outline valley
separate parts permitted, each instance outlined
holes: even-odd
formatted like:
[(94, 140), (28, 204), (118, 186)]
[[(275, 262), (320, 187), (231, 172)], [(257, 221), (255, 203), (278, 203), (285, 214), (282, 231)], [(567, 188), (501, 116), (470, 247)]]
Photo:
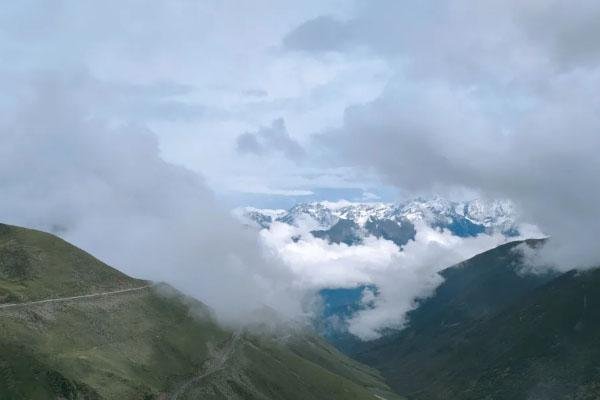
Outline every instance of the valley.
[[(592, 399), (599, 394), (596, 360), (600, 353), (597, 342), (600, 296), (598, 271), (559, 273), (551, 269), (533, 274), (525, 264), (522, 245), (534, 249), (546, 245), (547, 240), (512, 241), (439, 272), (444, 281), (431, 296), (418, 300), (418, 305), (408, 313), (406, 326), (399, 330), (389, 329), (382, 338), (366, 342), (342, 331), (329, 331), (326, 338), (347, 355), (333, 348), (306, 324), (284, 320), (269, 311), (269, 317), (243, 327), (234, 328), (220, 325), (209, 307), (163, 283), (155, 283), (128, 277), (57, 237), (41, 232), (0, 224), (0, 287), (5, 300), (0, 306), (0, 392), (5, 399), (147, 399), (167, 400), (202, 399), (375, 399), (455, 400), (500, 399)], [(363, 287), (356, 290), (321, 292), (331, 302), (326, 315), (353, 315), (361, 291), (378, 289)]]

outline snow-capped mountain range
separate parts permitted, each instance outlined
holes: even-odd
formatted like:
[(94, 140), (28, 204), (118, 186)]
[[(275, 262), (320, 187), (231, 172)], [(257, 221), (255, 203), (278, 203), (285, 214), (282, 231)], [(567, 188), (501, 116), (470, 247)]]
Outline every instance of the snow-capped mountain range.
[[(268, 229), (274, 221), (293, 225), (310, 222), (314, 228), (313, 235), (332, 238), (332, 234), (347, 236), (348, 232), (354, 232), (354, 236), (359, 237), (365, 233), (387, 238), (404, 243), (414, 235), (414, 226), (423, 223), (438, 229), (447, 229), (457, 236), (475, 236), (481, 233), (501, 233), (507, 236), (519, 236), (517, 216), (513, 204), (505, 200), (484, 200), (480, 199), (458, 202), (437, 197), (430, 199), (417, 198), (411, 201), (400, 203), (359, 203), (343, 201), (335, 202), (319, 202), (299, 204), (287, 210), (259, 209), (248, 207), (238, 209), (233, 213), (245, 223)], [(356, 238), (349, 240), (354, 243)], [(399, 234), (403, 238), (396, 238)], [(335, 241), (347, 241), (343, 239)]]

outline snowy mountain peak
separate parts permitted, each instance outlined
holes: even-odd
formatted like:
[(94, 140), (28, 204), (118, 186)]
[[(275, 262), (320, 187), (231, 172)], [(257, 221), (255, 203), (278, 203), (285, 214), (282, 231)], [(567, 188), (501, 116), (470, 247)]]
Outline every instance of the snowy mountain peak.
[(510, 237), (518, 234), (516, 215), (514, 207), (510, 201), (502, 200), (489, 200), (479, 199), (461, 202), (452, 201), (439, 197), (429, 199), (417, 198), (407, 202), (397, 203), (357, 203), (345, 201), (333, 202), (318, 202), (298, 204), (286, 211), (282, 210), (263, 210), (252, 208), (244, 208), (236, 210), (236, 215), (241, 216), (243, 220), (252, 222), (263, 228), (267, 228), (275, 221), (296, 225), (302, 223), (310, 222), (315, 229), (327, 230), (331, 228), (341, 219), (351, 221), (363, 229), (369, 223), (380, 221), (390, 221), (398, 224), (407, 223), (415, 224), (423, 222), (432, 227), (443, 229), (448, 229), (458, 236), (474, 236), (482, 232), (491, 233), (500, 232)]

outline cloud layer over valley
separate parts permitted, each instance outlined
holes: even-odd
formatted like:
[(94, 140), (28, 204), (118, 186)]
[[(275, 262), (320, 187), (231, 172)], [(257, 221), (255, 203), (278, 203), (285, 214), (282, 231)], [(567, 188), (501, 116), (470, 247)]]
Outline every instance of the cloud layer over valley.
[[(159, 2), (149, 5), (134, 1), (85, 2), (62, 0), (50, 4), (33, 0), (0, 4), (0, 58), (8, 61), (0, 66), (0, 221), (52, 231), (130, 274), (168, 282), (210, 304), (226, 321), (241, 320), (251, 309), (267, 305), (290, 317), (305, 316), (308, 298), (320, 289), (374, 284), (380, 293), (364, 300), (370, 305), (349, 319), (349, 331), (364, 338), (375, 338), (382, 328), (401, 326), (416, 297), (429, 295), (440, 281), (437, 271), (505, 241), (505, 236), (489, 232), (461, 238), (431, 226), (417, 225), (416, 238), (400, 248), (391, 241), (371, 236), (353, 246), (313, 237), (310, 226), (275, 223), (263, 231), (241, 226), (228, 210), (239, 205), (239, 198), (267, 197), (278, 208), (296, 198), (342, 199), (349, 192), (354, 198), (395, 200), (439, 194), (443, 197), (512, 199), (523, 220), (535, 223), (551, 240), (531, 262), (564, 269), (600, 266), (600, 248), (595, 241), (600, 228), (600, 95), (600, 43), (597, 39), (600, 2), (520, 1), (326, 1), (286, 2), (262, 0), (246, 4), (237, 1)], [(539, 235), (534, 229), (523, 236)]]
[(310, 226), (293, 226), (276, 221), (270, 228), (261, 230), (261, 236), (268, 250), (282, 259), (293, 275), (294, 285), (300, 289), (309, 292), (325, 288), (345, 288), (368, 284), (377, 287), (379, 295), (370, 301), (369, 307), (359, 312), (348, 321), (349, 332), (365, 340), (379, 337), (381, 329), (402, 327), (405, 313), (415, 307), (415, 299), (429, 296), (442, 280), (439, 271), (507, 241), (502, 234), (482, 234), (475, 237), (463, 238), (454, 235), (448, 230), (442, 231), (423, 224), (417, 226), (415, 239), (408, 242), (402, 250), (391, 241), (370, 236), (360, 244), (353, 245), (330, 243), (326, 240), (314, 237), (310, 232)]

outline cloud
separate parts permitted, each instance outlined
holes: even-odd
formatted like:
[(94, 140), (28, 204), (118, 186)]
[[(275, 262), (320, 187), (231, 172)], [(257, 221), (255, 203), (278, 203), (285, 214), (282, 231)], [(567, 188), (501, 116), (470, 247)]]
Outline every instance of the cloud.
[(268, 92), (264, 90), (260, 89), (248, 89), (241, 92), (246, 96), (258, 98), (268, 97)]
[(100, 87), (88, 80), (90, 95), (105, 100), (94, 104), (94, 113), (107, 120), (129, 121), (148, 126), (158, 137), (162, 157), (202, 173), (214, 191), (227, 191), (256, 182), (265, 187), (306, 186), (297, 179), (299, 165), (283, 158), (278, 150), (263, 157), (242, 157), (232, 149), (240, 133), (254, 131), (262, 124), (269, 125), (273, 119), (283, 118), (293, 138), (303, 143), (304, 137), (321, 125), (339, 123), (344, 107), (355, 99), (359, 101), (378, 92), (385, 78), (380, 76), (382, 67), (379, 63), (318, 62), (293, 52), (281, 52), (278, 47), (283, 35), (301, 21), (323, 13), (342, 13), (352, 5), (309, 0), (300, 3), (263, 1), (242, 5), (233, 0), (198, 2), (163, 2), (152, 7), (140, 7), (139, 1), (131, 0), (91, 3), (69, 0), (61, 0), (59, 5), (48, 6), (37, 0), (27, 0), (20, 2), (4, 2), (0, 7), (0, 58), (7, 61), (0, 66), (0, 72), (19, 79), (4, 83), (0, 104), (3, 108), (12, 107), (14, 100), (6, 86), (21, 86), (19, 74), (26, 80), (29, 73), (42, 70), (63, 71), (85, 71), (97, 81)]
[(162, 160), (155, 134), (143, 126), (110, 123), (94, 115), (95, 104), (105, 99), (87, 97), (86, 86), (90, 77), (49, 73), (33, 77), (14, 96), (23, 100), (14, 108), (18, 111), (0, 116), (0, 206), (2, 222), (54, 231), (125, 272), (139, 277), (168, 282), (209, 304), (226, 321), (238, 320), (254, 308), (268, 305), (290, 316), (300, 315), (300, 294), (289, 287), (291, 276), (277, 260), (263, 254), (257, 233), (240, 227), (219, 204), (198, 174)]
[(260, 194), (276, 196), (289, 196), (293, 197), (300, 196), (309, 196), (314, 195), (314, 192), (310, 190), (298, 189), (278, 189), (257, 187), (253, 187), (253, 188), (246, 191), (241, 191), (241, 193)]
[(236, 141), (237, 146), (236, 149), (240, 154), (252, 154), (260, 156), (266, 155), (272, 153), (280, 153), (291, 160), (299, 162), (306, 156), (304, 148), (288, 134), (284, 121), (281, 117), (272, 121), (271, 126), (264, 126), (260, 128), (255, 132), (247, 132), (239, 135)]
[(381, 198), (378, 194), (366, 191), (362, 193), (362, 196), (361, 201), (365, 201), (367, 202), (372, 201), (376, 201), (381, 199)]
[(453, 236), (448, 232), (441, 232), (421, 225), (417, 230), (416, 238), (405, 245), (402, 252), (398, 254), (389, 268), (375, 271), (373, 275), (373, 281), (378, 287), (379, 294), (375, 299), (366, 298), (370, 306), (358, 312), (348, 322), (348, 328), (349, 332), (365, 340), (377, 339), (386, 328), (402, 328), (406, 322), (406, 313), (416, 307), (416, 299), (429, 297), (444, 279), (437, 273), (447, 267), (451, 266), (504, 243), (507, 239), (499, 235), (487, 235), (483, 234), (476, 237), (464, 238)]
[(353, 32), (351, 25), (338, 20), (331, 16), (320, 16), (305, 22), (286, 35), (283, 39), (283, 44), (285, 48), (292, 50), (298, 50), (318, 52), (325, 51), (333, 51), (345, 47), (351, 40), (351, 36)]
[(404, 71), (414, 75), (459, 80), (466, 84), (468, 80), (491, 78), (498, 73), (509, 74), (512, 79), (521, 80), (520, 71), (512, 68), (530, 68), (542, 76), (548, 70), (569, 70), (584, 65), (593, 65), (600, 60), (600, 45), (594, 39), (598, 33), (597, 19), (600, 14), (600, 8), (596, 2), (589, 0), (579, 1), (576, 6), (557, 0), (546, 2), (512, 0), (508, 1), (494, 0), (476, 4), (463, 0), (449, 0), (441, 3), (412, 1), (399, 2), (384, 0), (374, 4), (360, 0), (352, 17), (343, 19), (325, 15), (315, 17), (302, 23), (288, 33), (281, 42), (285, 49), (309, 52), (319, 55), (324, 51), (355, 54), (358, 50), (367, 50), (371, 56), (382, 57), (397, 64), (402, 64)]
[(429, 227), (425, 224), (418, 224), (415, 240), (405, 245), (402, 252), (392, 241), (368, 237), (359, 245), (349, 246), (343, 243), (337, 244), (312, 236), (309, 231), (314, 228), (314, 222), (307, 220), (296, 226), (275, 222), (270, 228), (261, 231), (261, 239), (268, 252), (282, 260), (292, 274), (293, 287), (308, 293), (324, 288), (353, 287), (364, 284), (372, 284), (378, 287), (378, 296), (365, 298), (370, 306), (354, 315), (347, 323), (349, 332), (365, 340), (377, 338), (385, 328), (401, 328), (405, 322), (405, 314), (415, 307), (415, 299), (429, 296), (442, 281), (438, 271), (505, 242), (506, 238), (501, 235), (481, 235), (469, 238), (461, 238)]
[(597, 22), (600, 17), (600, 6), (594, 1), (580, 1), (575, 4), (570, 4), (555, 0), (545, 4), (541, 2), (522, 3), (517, 10), (515, 19), (528, 38), (538, 46), (553, 59), (554, 63), (563, 69), (577, 68), (585, 65), (593, 67), (600, 61), (600, 44), (594, 39), (600, 32)]
[[(329, 158), (334, 166), (376, 171), (387, 182), (407, 191), (441, 193), (464, 189), (476, 191), (490, 197), (509, 197), (519, 205), (527, 220), (534, 221), (553, 238), (543, 250), (547, 258), (563, 268), (600, 266), (600, 249), (594, 240), (600, 228), (600, 159), (596, 154), (600, 144), (598, 109), (600, 98), (594, 88), (600, 84), (600, 46), (594, 39), (597, 27), (593, 22), (600, 11), (600, 4), (584, 0), (576, 6), (557, 2), (488, 2), (475, 4), (458, 0), (435, 5), (425, 2), (379, 2), (375, 5), (365, 3), (343, 26), (352, 26), (353, 36), (333, 41), (337, 52), (356, 56), (356, 48), (367, 48), (371, 55), (385, 60), (395, 73), (378, 99), (346, 108), (343, 124), (338, 128), (322, 130), (315, 138), (315, 147), (329, 148)], [(335, 22), (323, 18), (318, 25), (305, 24), (289, 35), (301, 34), (305, 38), (314, 37), (305, 30), (347, 32)], [(311, 51), (311, 45), (303, 41), (302, 50)], [(312, 49), (319, 58), (319, 49)]]

